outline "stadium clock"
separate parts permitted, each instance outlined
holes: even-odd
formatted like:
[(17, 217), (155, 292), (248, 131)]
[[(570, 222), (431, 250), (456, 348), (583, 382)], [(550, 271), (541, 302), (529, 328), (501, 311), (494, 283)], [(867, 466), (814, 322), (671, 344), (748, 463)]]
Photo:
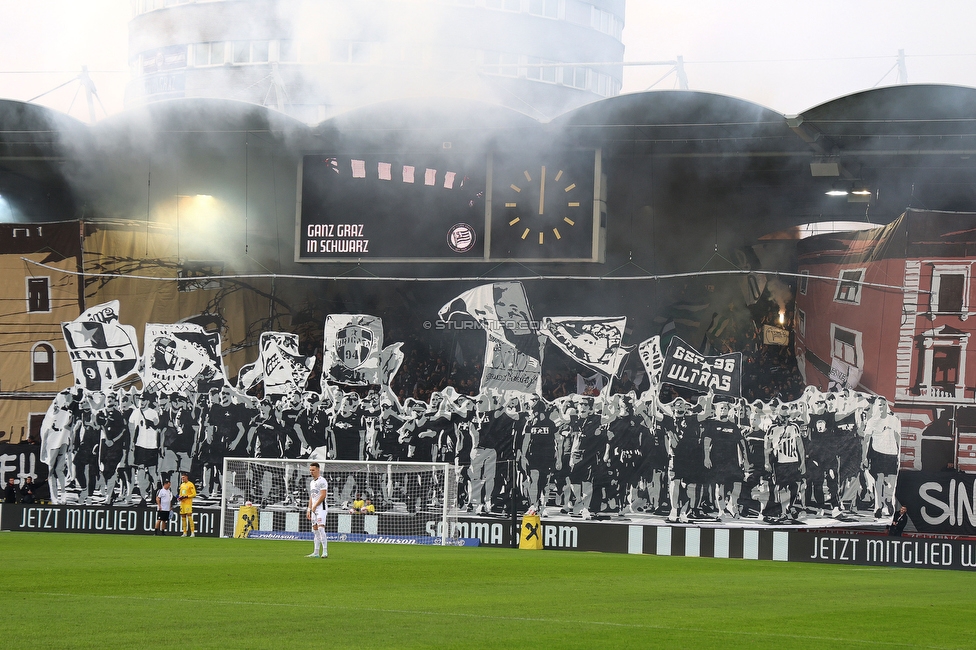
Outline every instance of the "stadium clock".
[(537, 157), (527, 160), (496, 157), (493, 167), (492, 198), (491, 257), (546, 261), (588, 260), (594, 256), (594, 198), (596, 185), (594, 151), (562, 152), (559, 156)]

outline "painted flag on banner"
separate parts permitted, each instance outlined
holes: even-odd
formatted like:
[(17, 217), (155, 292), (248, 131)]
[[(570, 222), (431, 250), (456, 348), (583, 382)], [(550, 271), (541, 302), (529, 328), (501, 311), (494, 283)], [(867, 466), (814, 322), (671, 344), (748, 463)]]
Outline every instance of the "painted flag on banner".
[(622, 340), (626, 324), (626, 317), (555, 317), (542, 319), (541, 330), (558, 348), (582, 364), (611, 376), (617, 376), (619, 368), (624, 358), (633, 349), (622, 345)]
[(314, 357), (306, 357), (299, 354), (298, 347), (299, 339), (297, 334), (278, 332), (262, 332), (259, 341), (259, 359), (254, 363), (243, 366), (239, 372), (238, 385), (241, 390), (247, 391), (259, 381), (264, 382), (264, 393), (268, 396), (278, 396), (304, 390), (315, 361)]
[(606, 376), (600, 373), (596, 373), (591, 376), (587, 377), (581, 374), (577, 374), (577, 382), (576, 393), (581, 395), (590, 396), (599, 396), (605, 387), (607, 382)]
[(484, 367), (481, 385), (482, 390), (491, 389), (541, 394), (541, 362), (537, 359), (521, 352), (511, 343), (489, 337), (487, 341)]
[(119, 324), (119, 301), (115, 300), (89, 308), (73, 321), (62, 323), (62, 330), (76, 383), (92, 391), (103, 391), (111, 389), (119, 382), (135, 371), (138, 363), (137, 335), (134, 326)]
[(381, 352), (380, 357), (380, 375), (379, 377), (381, 385), (390, 386), (404, 359), (404, 355), (401, 349), (403, 344), (402, 342), (398, 342), (384, 348)]
[(337, 314), (327, 316), (324, 329), (323, 382), (330, 381), (340, 384), (360, 386), (381, 384), (380, 369), (380, 353), (383, 348), (383, 330), (381, 318), (360, 314)]
[(828, 384), (828, 390), (837, 390), (845, 388), (849, 388), (854, 389), (859, 383), (862, 373), (860, 369), (836, 358), (832, 358), (831, 367)]
[(146, 324), (142, 379), (145, 390), (158, 393), (175, 393), (202, 390), (223, 386), (226, 382), (223, 372), (220, 354), (220, 337), (218, 333), (209, 333), (199, 325), (191, 323)]
[(664, 366), (662, 372), (662, 382), (702, 392), (711, 392), (733, 396), (741, 396), (741, 384), (742, 356), (740, 352), (716, 356), (703, 356), (696, 349), (678, 337), (674, 337), (665, 356)]
[(762, 331), (764, 345), (770, 345), (787, 346), (789, 343), (789, 331), (785, 329), (773, 326), (768, 324), (763, 326)]
[(654, 336), (639, 344), (638, 349), (638, 354), (648, 375), (651, 387), (659, 385), (665, 361), (661, 346), (661, 336)]
[(533, 333), (534, 327), (531, 313), (523, 285), (519, 281), (485, 284), (465, 292), (442, 307), (438, 314), (440, 320), (446, 322), (456, 315), (467, 315), (476, 320), (491, 339), (508, 341), (528, 353), (532, 349), (523, 349), (519, 339)]

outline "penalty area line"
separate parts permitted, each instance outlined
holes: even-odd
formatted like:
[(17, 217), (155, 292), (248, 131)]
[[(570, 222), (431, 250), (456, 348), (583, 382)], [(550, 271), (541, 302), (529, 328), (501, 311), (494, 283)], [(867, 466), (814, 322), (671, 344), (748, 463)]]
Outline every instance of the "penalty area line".
[[(635, 623), (624, 623), (594, 620), (574, 620), (538, 617), (491, 615), (457, 612), (441, 612), (422, 610), (386, 608), (369, 608), (374, 613), (400, 614), (439, 617), (449, 614), (454, 617), (512, 622), (543, 623), (562, 625), (586, 625), (607, 627), (626, 628), (746, 637), (770, 637), (803, 640), (854, 643), (871, 646), (894, 647), (922, 647), (934, 650), (946, 650), (946, 646), (921, 646), (914, 644), (880, 640), (779, 633), (775, 632), (759, 632), (747, 630), (733, 630), (709, 629)], [(196, 599), (181, 598), (181, 602), (208, 605), (247, 606), (354, 611), (361, 611), (359, 607), (336, 605), (258, 601)], [(78, 594), (47, 592), (33, 592), (33, 596), (86, 599), (97, 598), (111, 600), (153, 602), (172, 602), (172, 598), (97, 594)]]

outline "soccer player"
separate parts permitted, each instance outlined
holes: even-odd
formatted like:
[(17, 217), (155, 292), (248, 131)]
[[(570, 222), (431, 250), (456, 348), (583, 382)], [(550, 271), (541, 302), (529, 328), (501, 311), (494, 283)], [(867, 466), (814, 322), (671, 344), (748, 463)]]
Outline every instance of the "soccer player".
[(157, 493), (156, 498), (157, 510), (155, 535), (165, 535), (171, 514), (173, 495), (171, 491), (171, 483), (169, 479), (165, 479), (162, 487)]
[(195, 529), (192, 517), (192, 510), (193, 498), (196, 497), (196, 489), (194, 485), (190, 480), (189, 474), (183, 473), (181, 476), (181, 482), (179, 488), (178, 496), (180, 503), (181, 529), (183, 530), (182, 537), (187, 537), (187, 530), (190, 537), (195, 537)]
[(306, 516), (311, 522), (313, 534), (313, 552), (305, 557), (319, 557), (328, 558), (326, 532), (325, 528), (328, 511), (326, 500), (327, 496), (328, 483), (324, 477), (320, 476), (320, 465), (316, 463), (310, 463), (309, 470), (311, 477), (308, 506)]

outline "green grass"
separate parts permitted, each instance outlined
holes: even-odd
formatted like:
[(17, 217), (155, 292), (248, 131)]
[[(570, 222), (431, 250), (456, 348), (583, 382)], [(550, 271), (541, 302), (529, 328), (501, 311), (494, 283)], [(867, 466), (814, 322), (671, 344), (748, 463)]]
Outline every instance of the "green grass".
[(600, 648), (639, 647), (859, 648), (913, 646), (959, 648), (976, 646), (976, 574), (930, 570), (870, 568), (732, 560), (476, 548), (445, 548), (331, 543), (329, 560), (306, 559), (312, 543), (253, 540), (3, 532), (0, 536), (0, 648), (229, 647), (348, 647)]

